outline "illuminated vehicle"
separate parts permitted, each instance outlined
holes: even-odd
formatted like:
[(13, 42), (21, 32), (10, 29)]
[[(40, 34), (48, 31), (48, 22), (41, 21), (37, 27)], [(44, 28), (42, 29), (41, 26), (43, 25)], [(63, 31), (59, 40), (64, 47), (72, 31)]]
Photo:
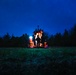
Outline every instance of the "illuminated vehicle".
[(45, 35), (43, 30), (41, 28), (40, 30), (38, 25), (38, 29), (37, 29), (33, 32), (33, 36), (30, 36), (29, 39), (29, 47), (32, 48), (38, 48), (42, 47), (43, 48), (47, 48), (48, 46), (46, 41), (45, 40)]

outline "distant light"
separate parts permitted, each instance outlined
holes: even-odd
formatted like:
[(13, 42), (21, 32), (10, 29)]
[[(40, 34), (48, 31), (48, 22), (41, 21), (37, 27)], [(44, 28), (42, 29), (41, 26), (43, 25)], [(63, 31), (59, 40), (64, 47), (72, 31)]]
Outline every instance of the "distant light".
[(29, 36), (29, 39), (33, 39), (33, 37), (31, 36)]

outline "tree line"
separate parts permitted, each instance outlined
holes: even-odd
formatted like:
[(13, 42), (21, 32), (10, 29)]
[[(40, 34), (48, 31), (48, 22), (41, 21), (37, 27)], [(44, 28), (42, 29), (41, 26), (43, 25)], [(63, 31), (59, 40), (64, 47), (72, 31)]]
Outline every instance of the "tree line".
[(13, 34), (11, 37), (8, 33), (2, 37), (0, 37), (0, 47), (28, 47), (29, 41), (29, 36), (27, 34), (23, 34), (23, 35), (19, 37), (15, 37)]
[[(74, 27), (73, 27), (69, 30), (67, 30), (65, 29), (63, 34), (59, 33), (57, 33), (54, 35), (49, 36), (48, 33), (44, 33), (44, 36), (46, 40), (48, 43), (48, 45), (52, 47), (53, 46), (63, 47), (61, 46), (65, 47), (76, 46), (76, 25), (75, 23)], [(29, 35), (27, 34), (23, 34), (23, 35), (19, 37), (15, 37), (14, 35), (10, 36), (8, 33), (2, 37), (0, 37), (0, 47), (28, 47), (29, 43)]]
[(49, 47), (50, 46), (66, 46), (64, 47), (76, 46), (76, 25), (75, 23), (74, 27), (73, 27), (69, 30), (67, 30), (65, 29), (63, 34), (59, 33), (54, 34), (56, 35), (51, 35), (48, 40)]

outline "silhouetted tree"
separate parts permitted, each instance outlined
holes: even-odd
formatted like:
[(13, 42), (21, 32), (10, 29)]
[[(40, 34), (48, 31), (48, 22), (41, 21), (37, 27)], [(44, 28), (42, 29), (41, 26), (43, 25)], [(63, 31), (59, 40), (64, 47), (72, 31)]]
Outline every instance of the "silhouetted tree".
[(24, 47), (28, 47), (29, 41), (29, 36), (26, 34), (24, 34), (19, 38), (20, 46)]
[(0, 39), (0, 47), (3, 47), (3, 40), (1, 36)]
[(11, 47), (18, 47), (18, 43), (20, 43), (18, 41), (19, 37), (15, 37), (13, 34), (11, 38), (11, 44), (10, 42)]
[(44, 32), (44, 37), (45, 41), (48, 41), (49, 37), (49, 34), (46, 32)]
[(56, 35), (54, 37), (54, 42), (55, 46), (61, 46), (62, 44), (62, 37), (61, 33), (56, 33)]
[(76, 25), (75, 23), (74, 28), (73, 26), (70, 30), (70, 40), (71, 46), (76, 46), (76, 41), (75, 43), (76, 39)]
[(69, 46), (70, 41), (69, 40), (69, 34), (67, 30), (65, 28), (65, 30), (62, 37), (63, 37), (62, 40), (62, 45), (65, 46)]
[(5, 47), (9, 47), (10, 43), (10, 38), (11, 38), (9, 34), (7, 33), (8, 34), (4, 35), (3, 40), (3, 46)]
[(48, 45), (50, 46), (54, 46), (54, 35), (51, 35), (49, 39), (48, 40)]

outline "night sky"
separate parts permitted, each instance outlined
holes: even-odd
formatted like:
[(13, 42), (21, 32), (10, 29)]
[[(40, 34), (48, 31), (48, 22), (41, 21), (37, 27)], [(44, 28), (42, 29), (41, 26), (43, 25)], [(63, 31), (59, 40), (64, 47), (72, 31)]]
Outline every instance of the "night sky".
[(50, 34), (54, 34), (58, 32), (59, 32), (63, 33), (64, 29), (68, 29), (68, 30), (76, 24), (76, 0), (0, 0), (0, 36), (2, 36), (6, 34), (7, 32), (11, 35), (14, 34), (16, 36), (21, 36), (21, 35), (26, 33), (30, 35), (32, 35), (33, 31), (37, 28), (38, 24), (42, 29)]

